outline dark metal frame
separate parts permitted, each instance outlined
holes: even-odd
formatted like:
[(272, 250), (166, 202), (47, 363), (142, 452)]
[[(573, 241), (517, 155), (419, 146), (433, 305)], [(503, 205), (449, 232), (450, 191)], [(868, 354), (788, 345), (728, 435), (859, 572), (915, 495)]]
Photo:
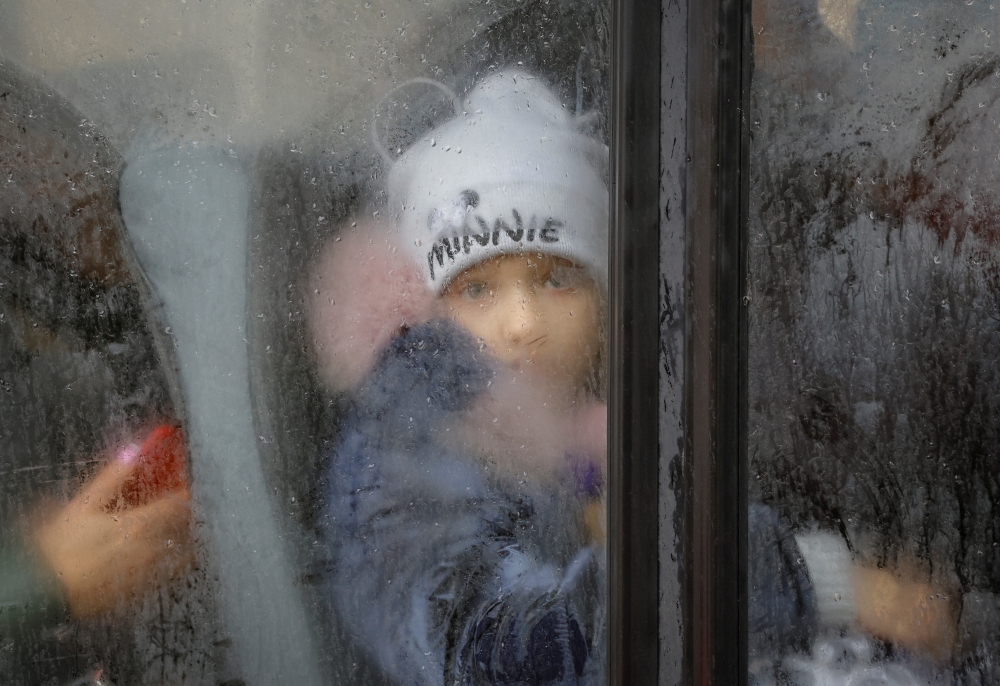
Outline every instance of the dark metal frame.
[(658, 674), (658, 469), (659, 261), (660, 69), (660, 0), (612, 0), (611, 131), (611, 170), (609, 398), (609, 683), (619, 685), (654, 684)]
[(747, 561), (746, 356), (746, 221), (748, 202), (748, 112), (752, 30), (749, 0), (723, 0), (689, 4), (689, 170), (687, 230), (688, 274), (686, 420), (688, 508), (685, 541), (687, 684), (745, 684), (747, 679)]

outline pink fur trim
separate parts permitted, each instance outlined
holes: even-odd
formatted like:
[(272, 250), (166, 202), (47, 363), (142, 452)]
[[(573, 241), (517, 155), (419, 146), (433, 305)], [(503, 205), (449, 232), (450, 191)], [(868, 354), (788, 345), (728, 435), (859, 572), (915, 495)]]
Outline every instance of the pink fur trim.
[(357, 228), (346, 228), (323, 247), (308, 276), (308, 296), (309, 328), (320, 377), (331, 391), (338, 392), (354, 389), (371, 369), (377, 356), (389, 341), (403, 326), (412, 326), (429, 318), (434, 300), (433, 295), (424, 283), (419, 270), (398, 246), (385, 228), (373, 222), (358, 222)]

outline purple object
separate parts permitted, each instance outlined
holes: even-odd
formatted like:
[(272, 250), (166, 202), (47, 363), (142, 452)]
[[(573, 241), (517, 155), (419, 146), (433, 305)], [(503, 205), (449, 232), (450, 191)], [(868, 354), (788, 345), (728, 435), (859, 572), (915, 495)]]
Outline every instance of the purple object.
[(595, 497), (600, 496), (603, 486), (603, 475), (600, 467), (585, 454), (577, 453), (566, 453), (566, 459), (569, 465), (576, 484), (576, 495)]

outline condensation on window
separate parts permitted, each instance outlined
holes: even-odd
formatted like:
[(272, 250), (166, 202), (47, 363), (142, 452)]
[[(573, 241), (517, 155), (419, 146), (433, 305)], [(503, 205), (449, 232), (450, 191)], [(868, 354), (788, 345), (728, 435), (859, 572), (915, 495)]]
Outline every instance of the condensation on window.
[(996, 35), (1000, 19), (992, 3), (872, 2), (865, 0), (767, 0), (754, 4), (754, 70), (752, 83), (749, 242), (750, 671), (754, 683), (987, 684), (1000, 679), (995, 660), (1000, 624), (1000, 480), (1000, 318), (1000, 235), (997, 217), (997, 180), (1000, 173), (1000, 55)]
[(423, 3), (276, 1), (252, 3), (0, 1), (0, 636), (0, 681), (12, 684), (604, 683), (605, 649), (605, 541), (609, 6), (601, 0), (437, 2)]

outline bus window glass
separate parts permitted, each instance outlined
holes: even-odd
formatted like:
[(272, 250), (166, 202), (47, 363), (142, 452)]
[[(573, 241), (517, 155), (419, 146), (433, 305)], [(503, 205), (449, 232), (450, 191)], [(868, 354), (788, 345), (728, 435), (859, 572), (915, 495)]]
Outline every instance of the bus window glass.
[(0, 673), (11, 684), (603, 683), (606, 659), (605, 552), (609, 6), (604, 0), (395, 3), (280, 0), (234, 5), (193, 1), (159, 4), (3, 0), (0, 5), (0, 471)]
[(1000, 549), (998, 468), (1000, 349), (1000, 234), (997, 229), (998, 125), (1000, 77), (996, 35), (1000, 19), (993, 4), (838, 0), (763, 0), (754, 3), (754, 71), (752, 85), (749, 239), (749, 588), (751, 683), (995, 683), (1000, 615)]

